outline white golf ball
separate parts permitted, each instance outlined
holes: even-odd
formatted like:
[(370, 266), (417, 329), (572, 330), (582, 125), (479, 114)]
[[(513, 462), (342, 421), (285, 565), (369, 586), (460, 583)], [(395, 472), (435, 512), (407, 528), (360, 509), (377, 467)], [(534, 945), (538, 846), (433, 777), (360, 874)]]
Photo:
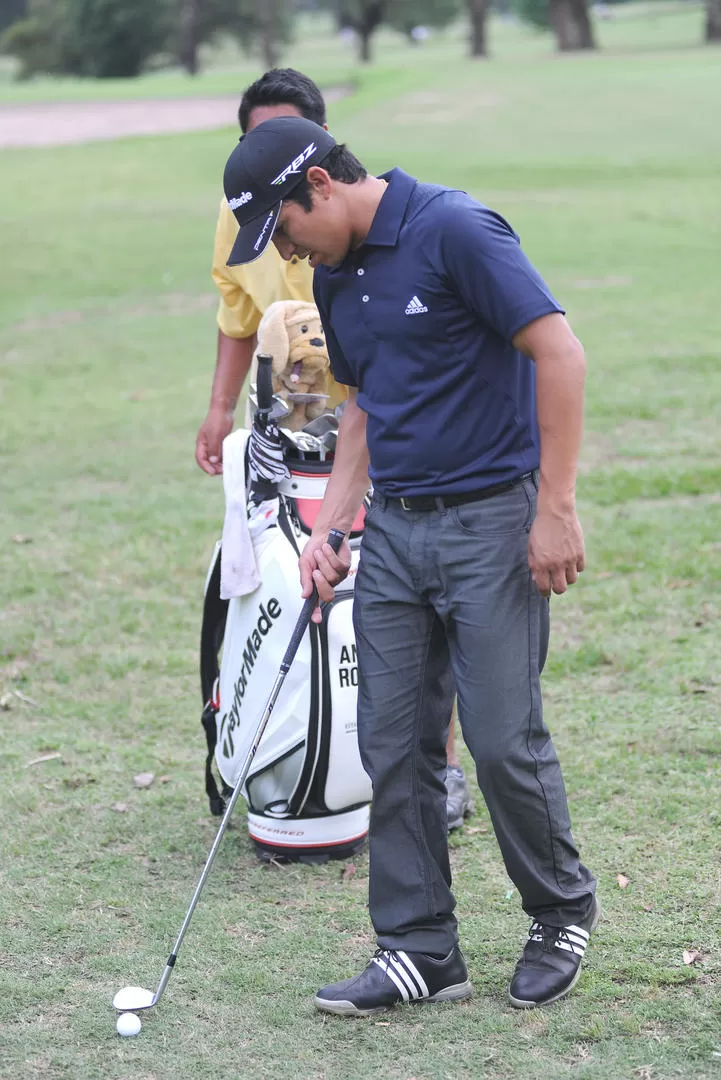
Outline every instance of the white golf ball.
[(129, 1012), (121, 1014), (118, 1018), (116, 1026), (118, 1034), (124, 1037), (131, 1037), (139, 1034), (142, 1026), (140, 1018), (136, 1014)]

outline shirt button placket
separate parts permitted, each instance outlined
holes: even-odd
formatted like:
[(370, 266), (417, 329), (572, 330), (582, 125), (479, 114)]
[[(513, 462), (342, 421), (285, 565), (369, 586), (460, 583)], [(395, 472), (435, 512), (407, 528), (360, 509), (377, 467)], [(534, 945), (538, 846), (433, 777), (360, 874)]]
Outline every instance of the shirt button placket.
[[(365, 274), (365, 270), (362, 266), (356, 269), (357, 276), (361, 277)], [(368, 294), (364, 294), (360, 297), (363, 304), (368, 303), (370, 298)]]

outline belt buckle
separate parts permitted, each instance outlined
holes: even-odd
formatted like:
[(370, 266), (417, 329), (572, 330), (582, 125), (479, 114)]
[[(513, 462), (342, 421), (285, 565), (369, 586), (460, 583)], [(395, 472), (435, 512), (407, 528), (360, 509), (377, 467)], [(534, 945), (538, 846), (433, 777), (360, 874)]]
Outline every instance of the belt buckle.
[(409, 504), (408, 506), (406, 497), (401, 497), (400, 500), (401, 506), (404, 511), (408, 512), (412, 510), (412, 508)]

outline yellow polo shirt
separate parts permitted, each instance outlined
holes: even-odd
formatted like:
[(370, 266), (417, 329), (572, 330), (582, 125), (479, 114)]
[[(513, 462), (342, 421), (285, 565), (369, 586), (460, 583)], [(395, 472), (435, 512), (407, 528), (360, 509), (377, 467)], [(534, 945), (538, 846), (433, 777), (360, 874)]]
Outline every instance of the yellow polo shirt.
[[(233, 338), (249, 338), (256, 332), (263, 313), (272, 302), (283, 300), (301, 300), (313, 303), (313, 271), (306, 259), (283, 260), (272, 242), (258, 259), (250, 264), (228, 267), (227, 261), (238, 231), (236, 220), (224, 197), (221, 202), (215, 237), (212, 277), (221, 295), (217, 316), (218, 327), (227, 336)], [(347, 399), (348, 388), (329, 378), (329, 404), (331, 408)]]
[(286, 261), (281, 258), (272, 242), (261, 257), (251, 264), (229, 267), (226, 263), (238, 232), (236, 220), (224, 198), (221, 203), (215, 238), (212, 277), (221, 295), (217, 317), (218, 326), (225, 335), (232, 338), (246, 338), (255, 334), (263, 313), (270, 304), (276, 301), (290, 299), (313, 302), (312, 269), (306, 260), (293, 259)]

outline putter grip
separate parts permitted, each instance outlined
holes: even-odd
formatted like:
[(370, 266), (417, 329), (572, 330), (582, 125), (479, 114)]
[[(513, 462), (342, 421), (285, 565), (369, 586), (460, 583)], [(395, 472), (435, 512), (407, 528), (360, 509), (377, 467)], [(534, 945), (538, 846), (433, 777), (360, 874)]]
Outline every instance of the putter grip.
[(271, 409), (273, 402), (272, 369), (272, 356), (268, 354), (258, 354), (258, 363), (256, 379), (256, 389), (258, 409), (261, 412), (267, 412)]
[[(318, 591), (314, 588), (312, 595), (305, 600), (302, 610), (282, 662), (281, 669), (286, 671), (290, 668), (301, 641), (308, 626), (313, 612), (318, 603)], [(331, 529), (327, 541), (335, 553), (339, 551), (345, 535), (341, 530)]]

